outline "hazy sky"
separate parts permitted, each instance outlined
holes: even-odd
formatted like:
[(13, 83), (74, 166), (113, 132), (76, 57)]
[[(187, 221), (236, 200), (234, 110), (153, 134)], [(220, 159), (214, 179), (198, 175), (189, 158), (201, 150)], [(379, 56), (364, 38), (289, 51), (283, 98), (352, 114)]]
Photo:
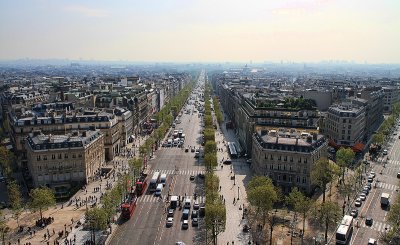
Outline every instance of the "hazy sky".
[(54, 58), (143, 61), (263, 61), (288, 61), (352, 60), (360, 62), (400, 63), (400, 0), (215, 0), (65, 0), (0, 0), (0, 59), (37, 58)]

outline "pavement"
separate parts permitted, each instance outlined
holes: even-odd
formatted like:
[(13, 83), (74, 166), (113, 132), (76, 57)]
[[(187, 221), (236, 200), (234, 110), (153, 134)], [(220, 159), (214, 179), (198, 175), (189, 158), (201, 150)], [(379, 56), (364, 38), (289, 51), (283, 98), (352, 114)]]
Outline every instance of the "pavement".
[[(9, 235), (10, 239), (8, 244), (58, 244), (63, 244), (68, 242), (70, 244), (83, 244), (90, 239), (91, 235), (89, 230), (84, 230), (82, 225), (78, 225), (78, 221), (83, 225), (85, 216), (86, 204), (89, 207), (95, 203), (99, 204), (101, 196), (106, 190), (108, 186), (116, 184), (118, 180), (118, 173), (107, 179), (103, 178), (99, 178), (95, 181), (88, 184), (85, 190), (80, 190), (76, 193), (67, 201), (58, 203), (55, 207), (49, 209), (43, 213), (43, 217), (53, 217), (55, 221), (43, 228), (35, 227), (35, 221), (40, 218), (38, 213), (32, 213), (28, 211), (23, 212), (19, 219), (19, 224), (25, 227), (22, 232), (17, 232), (17, 222), (10, 214), (6, 216), (8, 226), (13, 230)], [(124, 156), (117, 156), (114, 160), (107, 163), (107, 166), (111, 166), (115, 168), (117, 173), (124, 172), (127, 167), (128, 158)], [(128, 144), (127, 148), (132, 148), (133, 145), (137, 145), (136, 150), (142, 144), (148, 136), (143, 137), (139, 137), (132, 143)], [(105, 241), (110, 230), (109, 228), (106, 233), (96, 232), (96, 242)], [(31, 229), (31, 235), (28, 231), (29, 226)], [(114, 226), (110, 226), (112, 231)], [(62, 236), (58, 235), (63, 232)], [(68, 237), (66, 235), (68, 231)]]
[[(218, 236), (218, 244), (227, 244), (233, 242), (236, 244), (246, 244), (251, 240), (250, 233), (246, 233), (242, 231), (243, 225), (247, 223), (247, 219), (242, 217), (244, 208), (248, 206), (247, 197), (245, 187), (252, 176), (252, 172), (249, 165), (246, 163), (246, 159), (240, 158), (232, 159), (232, 165), (225, 165), (222, 163), (224, 159), (230, 158), (229, 153), (227, 151), (227, 142), (237, 142), (235, 134), (232, 129), (226, 129), (224, 123), (217, 127), (216, 136), (217, 147), (222, 149), (222, 152), (218, 150), (217, 154), (219, 165), (215, 174), (219, 177), (220, 181), (221, 189), (220, 193), (225, 201), (227, 217), (225, 231)], [(235, 175), (235, 181), (231, 178)]]

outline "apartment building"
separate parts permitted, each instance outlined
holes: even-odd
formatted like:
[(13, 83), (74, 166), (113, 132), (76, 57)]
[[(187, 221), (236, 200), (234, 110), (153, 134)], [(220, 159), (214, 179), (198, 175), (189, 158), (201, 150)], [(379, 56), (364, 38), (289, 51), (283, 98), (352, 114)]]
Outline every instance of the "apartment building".
[(383, 113), (384, 111), (384, 93), (381, 87), (369, 87), (362, 90), (358, 95), (358, 97), (367, 101), (366, 108), (366, 113), (367, 121), (365, 130), (366, 134), (366, 138), (369, 139), (372, 135), (380, 126), (384, 119)]
[(26, 162), (26, 154), (25, 141), (27, 136), (34, 131), (41, 131), (45, 134), (64, 135), (73, 131), (85, 131), (91, 129), (99, 129), (104, 135), (104, 148), (106, 160), (112, 160), (119, 151), (121, 146), (120, 140), (119, 123), (117, 118), (115, 115), (103, 112), (90, 111), (86, 111), (83, 113), (70, 112), (70, 114), (54, 114), (47, 116), (40, 117), (33, 115), (19, 118), (14, 115), (10, 114), (9, 118), (10, 122), (10, 127), (12, 131), (11, 139), (15, 147), (19, 162), (23, 166)]
[(384, 113), (391, 113), (394, 104), (400, 101), (400, 90), (398, 87), (392, 86), (386, 86), (382, 88), (384, 93), (384, 100), (383, 98), (384, 106)]
[(311, 181), (310, 174), (313, 164), (321, 158), (326, 157), (327, 149), (327, 141), (325, 137), (314, 130), (307, 130), (297, 131), (296, 129), (263, 127), (257, 129), (253, 135), (252, 160), (252, 168), (256, 174), (270, 177), (274, 184), (280, 187), (284, 193), (289, 193), (293, 187), (297, 187), (302, 191), (310, 193), (313, 187)]
[(93, 180), (94, 176), (100, 172), (100, 168), (105, 164), (104, 139), (104, 135), (98, 130), (89, 130), (81, 132), (75, 131), (65, 135), (51, 135), (53, 134), (44, 135), (39, 130), (29, 134), (25, 142), (27, 151), (27, 166), (33, 181), (34, 187), (45, 186), (52, 188), (58, 196), (67, 195), (70, 189), (74, 187), (89, 183)]
[(357, 103), (353, 103), (351, 102), (345, 102), (338, 104), (333, 105), (328, 109), (325, 120), (325, 129), (324, 131), (329, 140), (329, 144), (332, 146), (337, 147), (343, 146), (352, 147), (359, 143), (363, 142), (365, 140), (366, 116), (366, 106), (361, 105)]

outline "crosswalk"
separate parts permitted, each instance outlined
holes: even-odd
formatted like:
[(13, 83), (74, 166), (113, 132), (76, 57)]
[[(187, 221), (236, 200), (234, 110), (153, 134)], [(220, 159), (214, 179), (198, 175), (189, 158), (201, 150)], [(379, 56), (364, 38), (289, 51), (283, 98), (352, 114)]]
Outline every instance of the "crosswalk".
[(376, 184), (378, 185), (377, 186), (380, 188), (394, 191), (398, 188), (397, 185), (395, 185), (387, 183), (380, 182)]
[[(138, 198), (138, 202), (141, 203), (154, 203), (158, 202), (165, 201), (165, 197), (162, 198), (164, 199), (160, 199), (160, 197), (152, 195), (142, 195), (142, 196)], [(201, 203), (205, 201), (205, 196), (197, 196), (196, 200), (197, 200)], [(186, 196), (186, 198), (188, 198), (192, 200), (193, 203), (194, 199), (195, 201), (194, 196)]]
[(400, 165), (400, 161), (398, 160), (389, 160), (388, 163), (391, 164), (396, 165)]
[[(362, 223), (362, 227), (370, 228), (371, 229), (375, 230), (379, 232), (382, 232), (389, 231), (391, 226), (388, 224), (382, 222), (376, 221), (374, 221), (372, 226), (366, 226), (365, 222)], [(385, 229), (386, 227), (386, 231)]]
[(166, 170), (158, 170), (154, 169), (156, 170), (151, 170), (147, 173), (150, 175), (154, 174), (153, 173), (158, 171), (159, 172), (162, 174), (166, 174), (169, 175), (173, 174), (184, 175), (192, 175), (205, 174), (205, 171), (201, 170), (187, 170), (181, 169), (176, 171), (172, 169)]

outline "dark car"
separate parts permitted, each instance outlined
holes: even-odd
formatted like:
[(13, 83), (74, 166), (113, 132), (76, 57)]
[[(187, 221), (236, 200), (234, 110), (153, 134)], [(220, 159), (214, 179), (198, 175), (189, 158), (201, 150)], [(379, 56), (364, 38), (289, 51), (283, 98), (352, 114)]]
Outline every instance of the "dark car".
[(185, 152), (189, 152), (189, 148), (187, 146), (185, 149)]
[(205, 177), (205, 175), (201, 173), (199, 173), (198, 176), (199, 178), (204, 179)]
[(353, 209), (350, 214), (352, 216), (354, 217), (352, 218), (356, 218), (358, 215), (358, 210), (357, 209)]
[(195, 147), (191, 148), (191, 152), (195, 152), (195, 148), (193, 148)]
[(192, 225), (193, 227), (197, 227), (198, 225), (198, 218), (193, 218), (192, 221)]
[(365, 224), (368, 226), (372, 226), (373, 222), (373, 219), (371, 217), (367, 217), (365, 221)]
[(192, 210), (192, 215), (191, 213), (192, 220), (194, 218), (198, 218), (198, 211), (196, 210)]
[(191, 181), (195, 180), (195, 176), (193, 175), (191, 175), (190, 178)]
[(228, 165), (232, 163), (233, 162), (229, 159), (228, 159), (224, 161), (223, 164), (227, 164)]

